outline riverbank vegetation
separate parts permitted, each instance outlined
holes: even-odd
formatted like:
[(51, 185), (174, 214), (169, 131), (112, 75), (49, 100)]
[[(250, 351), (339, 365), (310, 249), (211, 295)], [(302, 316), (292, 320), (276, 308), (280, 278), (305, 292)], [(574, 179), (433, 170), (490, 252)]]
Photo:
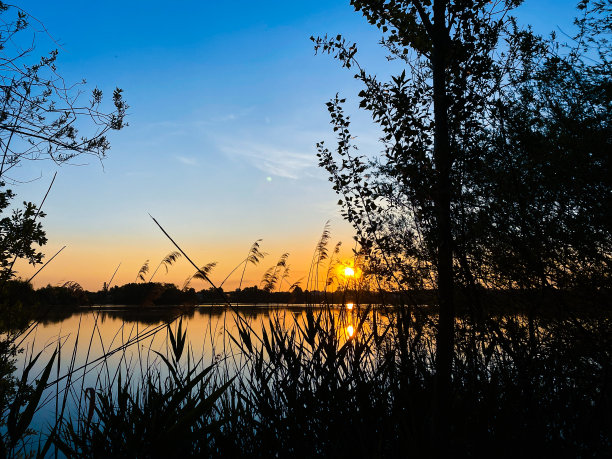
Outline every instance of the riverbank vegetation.
[[(42, 384), (60, 395), (55, 409), (57, 424), (44, 429), (41, 437), (23, 436), (12, 451), (34, 451), (48, 439), (50, 451), (57, 449), (70, 457), (112, 456), (155, 457), (176, 451), (185, 456), (234, 457), (313, 457), (405, 457), (407, 447), (414, 454), (430, 455), (439, 437), (435, 429), (435, 333), (438, 313), (396, 303), (392, 309), (378, 309), (375, 305), (356, 304), (352, 310), (310, 306), (297, 318), (280, 310), (269, 314), (268, 322), (255, 324), (247, 312), (233, 314), (230, 344), (206, 354), (190, 346), (189, 331), (178, 320), (167, 326), (156, 321), (140, 336), (122, 345), (139, 347), (149, 333), (168, 333), (167, 348), (159, 354), (145, 348), (139, 360), (148, 364), (143, 371), (137, 362), (111, 364), (111, 352), (97, 365), (93, 358), (88, 367), (72, 367), (66, 380), (42, 375)], [(555, 315), (534, 317), (535, 335), (525, 314), (490, 316), (476, 323), (468, 315), (455, 320), (456, 351), (453, 367), (452, 416), (449, 440), (458, 457), (486, 457), (493, 451), (500, 457), (554, 453), (560, 457), (605, 457), (610, 447), (610, 408), (609, 381), (612, 323), (609, 311), (584, 316), (560, 311)], [(82, 385), (87, 371), (101, 373), (95, 385)], [(11, 445), (8, 430), (4, 440)], [(30, 391), (23, 400), (32, 399)]]

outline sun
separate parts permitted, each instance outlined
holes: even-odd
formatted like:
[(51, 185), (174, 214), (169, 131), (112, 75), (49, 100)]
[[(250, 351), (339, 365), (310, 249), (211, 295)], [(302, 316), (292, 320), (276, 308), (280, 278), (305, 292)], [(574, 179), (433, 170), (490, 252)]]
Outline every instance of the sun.
[(347, 277), (353, 277), (355, 276), (355, 272), (354, 269), (348, 266), (344, 268), (344, 275)]

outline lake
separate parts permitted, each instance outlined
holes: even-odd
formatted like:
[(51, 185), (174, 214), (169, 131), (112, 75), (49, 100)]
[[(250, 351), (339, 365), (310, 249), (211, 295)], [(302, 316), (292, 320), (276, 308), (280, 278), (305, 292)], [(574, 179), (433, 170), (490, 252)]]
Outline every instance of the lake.
[[(172, 361), (172, 338), (186, 330), (186, 345), (180, 361), (180, 371), (191, 368), (204, 369), (212, 364), (210, 391), (236, 375), (233, 387), (250, 404), (246, 412), (225, 407), (225, 413), (238, 413), (244, 421), (266, 430), (268, 423), (258, 424), (262, 416), (270, 416), (270, 407), (277, 407), (279, 419), (293, 419), (288, 413), (303, 413), (305, 425), (319, 426), (331, 416), (344, 420), (353, 415), (351, 409), (375, 402), (380, 416), (371, 423), (389, 422), (395, 427), (407, 415), (416, 423), (429, 413), (435, 370), (435, 308), (416, 306), (406, 315), (380, 306), (364, 315), (364, 308), (333, 307), (322, 317), (321, 327), (312, 333), (311, 323), (325, 309), (303, 305), (236, 306), (239, 315), (225, 306), (203, 306), (192, 308), (143, 308), (111, 306), (57, 312), (46, 317), (23, 338), (16, 374), (20, 374), (33, 355), (43, 352), (28, 380), (33, 381), (57, 348), (60, 352), (42, 401), (30, 427), (45, 434), (63, 409), (64, 417), (86, 416), (89, 393), (116, 395), (119, 378), (137, 390), (150, 375), (163, 394), (171, 374), (164, 360)], [(592, 434), (604, 440), (606, 399), (601, 397), (609, 383), (611, 322), (608, 310), (547, 308), (529, 316), (520, 310), (492, 313), (478, 322), (461, 313), (456, 319), (453, 382), (457, 399), (466, 410), (461, 419), (478, 409), (486, 419), (502, 419), (500, 429), (532, 420), (534, 407), (554, 415), (554, 423), (546, 422), (547, 435), (581, 438)], [(601, 426), (586, 426), (585, 419), (597, 419)], [(276, 321), (274, 338), (270, 333), (269, 320)], [(242, 352), (251, 338), (253, 352)], [(237, 400), (235, 392), (228, 391), (227, 401)], [(395, 403), (402, 409), (386, 411)], [(30, 448), (35, 448), (38, 437), (34, 436)], [(503, 416), (509, 416), (513, 423), (507, 424)], [(263, 350), (262, 341), (273, 351)], [(326, 412), (321, 406), (335, 407)], [(407, 395), (410, 403), (402, 406)], [(250, 330), (249, 338), (241, 335)]]
[[(159, 370), (162, 378), (169, 374), (159, 354), (171, 359), (168, 324), (176, 335), (179, 322), (186, 333), (187, 349), (181, 363), (196, 364), (203, 368), (212, 364), (217, 364), (219, 378), (230, 378), (242, 368), (241, 355), (235, 340), (240, 340), (236, 325), (236, 315), (228, 307), (207, 305), (192, 308), (164, 307), (147, 308), (108, 306), (81, 309), (71, 312), (51, 312), (16, 341), (24, 351), (18, 355), (16, 375), (20, 375), (33, 356), (41, 355), (30, 373), (30, 380), (34, 380), (42, 371), (57, 348), (58, 356), (38, 411), (31, 426), (37, 430), (44, 429), (53, 424), (65, 401), (67, 414), (72, 415), (79, 409), (88, 388), (115, 387), (119, 374), (130, 375), (134, 381), (142, 381), (148, 371)], [(288, 330), (298, 323), (304, 323), (307, 305), (239, 305), (235, 309), (240, 312), (241, 320), (253, 330), (254, 335), (261, 336), (262, 327), (267, 326), (271, 318), (278, 318)], [(340, 340), (345, 340), (355, 332), (358, 309), (349, 304), (347, 308), (336, 307), (332, 309), (334, 317), (342, 324)]]

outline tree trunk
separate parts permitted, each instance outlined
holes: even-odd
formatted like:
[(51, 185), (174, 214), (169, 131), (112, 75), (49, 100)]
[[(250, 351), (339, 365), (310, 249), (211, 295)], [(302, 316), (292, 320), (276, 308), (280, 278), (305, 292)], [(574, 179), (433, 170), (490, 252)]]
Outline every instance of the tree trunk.
[(445, 17), (446, 9), (446, 0), (435, 0), (433, 8), (434, 18), (432, 44), (432, 57), (434, 112), (434, 159), (437, 175), (436, 205), (438, 238), (437, 243), (437, 255), (439, 314), (436, 349), (436, 371), (434, 401), (434, 427), (440, 451), (444, 452), (449, 446), (450, 389), (452, 363), (454, 348), (453, 267), (450, 205), (451, 197), (451, 182), (450, 178), (451, 162), (446, 95), (446, 72), (449, 40)]

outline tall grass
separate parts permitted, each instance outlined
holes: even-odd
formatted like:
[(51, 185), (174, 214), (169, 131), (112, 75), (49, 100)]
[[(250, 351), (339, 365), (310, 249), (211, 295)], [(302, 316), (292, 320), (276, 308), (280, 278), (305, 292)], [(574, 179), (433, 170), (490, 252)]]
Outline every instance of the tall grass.
[[(168, 371), (166, 377), (159, 367), (148, 367), (136, 382), (131, 374), (124, 376), (119, 371), (115, 391), (108, 387), (91, 392), (89, 402), (77, 417), (61, 424), (58, 432), (53, 435), (53, 442), (67, 457), (186, 457), (194, 455), (209, 455), (211, 448), (211, 439), (219, 435), (220, 429), (225, 422), (224, 414), (217, 410), (217, 401), (233, 380), (219, 383), (214, 365), (202, 367), (204, 357), (196, 358), (188, 351), (186, 343), (186, 331), (179, 320), (176, 335), (168, 325), (169, 356), (153, 350)], [(184, 364), (180, 361), (187, 350), (188, 355)]]
[[(281, 309), (271, 312), (266, 323), (257, 324), (242, 310), (233, 308), (233, 327), (224, 327), (223, 347), (206, 356), (191, 349), (181, 317), (128, 334), (116, 345), (105, 343), (96, 326), (87, 346), (96, 338), (103, 346), (102, 356), (87, 355), (85, 364), (77, 365), (74, 354), (59, 347), (37, 376), (30, 375), (39, 356), (33, 357), (15, 393), (6, 404), (2, 442), (6, 456), (46, 454), (57, 450), (71, 457), (380, 457), (433, 456), (437, 451), (437, 435), (433, 420), (434, 366), (437, 307), (425, 306), (405, 293), (388, 296), (385, 304), (359, 304), (359, 295), (352, 310), (332, 304), (308, 305), (297, 317)], [(609, 311), (601, 308), (579, 314), (563, 308), (548, 308), (549, 314), (525, 315), (519, 313), (463, 314), (456, 320), (451, 402), (451, 446), (455, 457), (607, 457), (612, 449), (612, 324)], [(55, 403), (56, 422), (46, 428), (39, 442), (27, 429), (37, 405)], [(308, 285), (316, 285), (323, 260), (333, 262), (326, 248), (329, 238), (327, 225), (313, 257)], [(167, 335), (165, 351), (154, 349), (148, 339), (165, 330)], [(267, 276), (276, 283), (287, 258), (283, 255)], [(125, 350), (138, 345), (138, 362), (130, 361)], [(359, 283), (363, 297), (372, 283), (364, 280)], [(95, 384), (84, 383), (86, 375), (96, 371)], [(67, 370), (60, 375), (60, 362), (68, 360)], [(221, 330), (209, 330), (211, 342)], [(327, 267), (325, 277), (330, 278), (331, 267)], [(118, 356), (120, 365), (111, 363)]]
[[(220, 356), (199, 354), (189, 347), (188, 335), (179, 318), (173, 326), (162, 324), (140, 332), (78, 367), (72, 352), (59, 351), (34, 379), (26, 372), (3, 437), (8, 456), (58, 450), (71, 457), (145, 457), (202, 455), (224, 457), (404, 457), (409, 454), (430, 456), (435, 451), (436, 437), (432, 421), (436, 314), (431, 308), (397, 305), (390, 307), (356, 304), (352, 311), (327, 306), (306, 308), (297, 318), (280, 310), (271, 313), (267, 322), (257, 326), (246, 316), (235, 320), (229, 343)], [(520, 314), (491, 317), (476, 330), (469, 316), (456, 320), (457, 341), (453, 370), (452, 419), (452, 446), (457, 457), (507, 457), (526, 456), (605, 457), (611, 448), (610, 341), (612, 330), (609, 316), (578, 317), (568, 314), (557, 317), (536, 317), (536, 342), (530, 339), (528, 319)], [(41, 403), (55, 404), (58, 422), (46, 428), (43, 437), (27, 439), (32, 410)], [(153, 349), (145, 339), (167, 329), (166, 352)], [(139, 362), (129, 362), (125, 349), (145, 343)], [(60, 359), (68, 362), (67, 372), (50, 377)], [(85, 374), (97, 373), (95, 386), (84, 384)], [(42, 388), (52, 389), (48, 399), (41, 398)], [(111, 363), (113, 355), (120, 356), (121, 366)], [(26, 379), (39, 380), (27, 389)]]
[[(399, 307), (379, 311), (373, 307), (360, 308), (351, 321), (356, 331), (350, 339), (345, 332), (349, 319), (345, 313), (336, 314), (331, 308), (308, 310), (302, 323), (288, 324), (280, 316), (274, 317), (258, 338), (245, 328), (240, 329), (240, 351), (246, 358), (236, 384), (233, 403), (237, 408), (226, 432), (239, 442), (239, 454), (251, 457), (279, 456), (320, 457), (404, 457), (408, 454), (431, 456), (436, 450), (437, 435), (432, 422), (435, 314)], [(608, 389), (610, 382), (610, 321), (606, 318), (579, 319), (571, 316), (539, 320), (539, 335), (535, 349), (530, 341), (527, 321), (522, 315), (491, 318), (474, 338), (473, 324), (466, 318), (458, 320), (456, 356), (453, 368), (452, 424), (452, 448), (457, 457), (513, 457), (517, 455), (574, 457), (603, 456), (610, 452), (611, 400)]]

